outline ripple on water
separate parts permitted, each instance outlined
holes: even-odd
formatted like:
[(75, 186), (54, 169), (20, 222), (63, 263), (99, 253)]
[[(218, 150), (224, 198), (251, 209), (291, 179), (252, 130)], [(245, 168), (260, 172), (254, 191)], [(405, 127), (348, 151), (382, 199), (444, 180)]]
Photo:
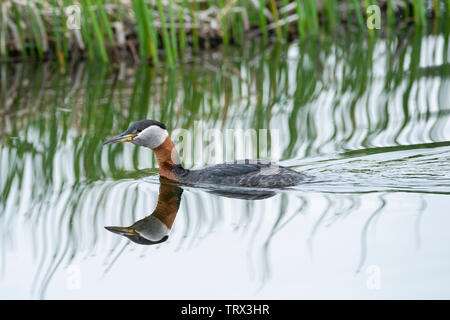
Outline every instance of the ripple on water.
[(302, 171), (315, 177), (315, 183), (297, 186), (297, 190), (312, 190), (324, 192), (350, 192), (355, 193), (362, 192), (393, 191), (410, 191), (428, 193), (441, 193), (446, 194), (450, 192), (450, 146), (427, 149), (420, 148), (401, 151), (381, 152), (376, 154), (362, 155), (350, 157), (343, 156), (326, 159), (321, 158), (318, 164), (311, 163), (305, 164), (303, 159), (296, 167), (297, 170)]

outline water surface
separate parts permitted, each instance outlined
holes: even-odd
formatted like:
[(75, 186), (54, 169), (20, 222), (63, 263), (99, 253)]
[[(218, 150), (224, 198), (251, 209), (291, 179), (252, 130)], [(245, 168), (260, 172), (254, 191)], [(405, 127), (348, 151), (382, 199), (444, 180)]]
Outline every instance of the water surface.
[[(346, 34), (309, 39), (287, 45), (253, 43), (187, 58), (174, 70), (127, 63), (104, 65), (93, 62), (72, 62), (62, 71), (54, 63), (1, 65), (0, 152), (0, 298), (138, 298), (155, 299), (188, 298), (450, 298), (450, 60), (449, 35), (447, 26), (432, 26), (431, 30), (409, 29), (376, 36)], [(166, 122), (170, 132), (181, 128), (192, 132), (199, 122), (206, 128), (278, 130), (280, 163), (315, 177), (313, 182), (274, 192), (273, 196), (259, 200), (236, 199), (212, 193), (203, 188), (183, 187), (180, 204), (167, 240), (155, 245), (141, 245), (106, 230), (104, 226), (128, 226), (154, 212), (160, 191), (155, 158), (150, 151), (126, 143), (104, 147), (104, 140), (125, 130), (130, 122), (147, 118)], [(185, 167), (200, 167), (206, 163), (184, 156)], [(242, 146), (238, 147), (234, 157), (246, 156)]]

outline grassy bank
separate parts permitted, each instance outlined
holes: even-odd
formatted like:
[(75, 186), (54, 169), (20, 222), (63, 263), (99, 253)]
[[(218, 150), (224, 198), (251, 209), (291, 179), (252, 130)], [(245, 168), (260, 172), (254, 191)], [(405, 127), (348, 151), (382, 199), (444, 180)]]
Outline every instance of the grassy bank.
[(450, 10), (450, 0), (349, 0), (345, 1), (333, 0), (197, 0), (48, 0), (44, 1), (28, 0), (5, 0), (0, 3), (0, 60), (39, 59), (57, 59), (63, 66), (73, 55), (106, 61), (117, 60), (130, 55), (136, 60), (146, 60), (155, 64), (164, 59), (171, 67), (187, 52), (195, 52), (203, 48), (209, 48), (222, 44), (242, 44), (246, 39), (256, 37), (286, 41), (296, 37), (303, 37), (324, 32), (332, 32), (338, 26), (358, 28), (363, 32), (372, 33), (367, 27), (368, 18), (374, 13), (367, 9), (372, 5), (377, 5), (381, 13), (381, 29), (390, 24), (406, 23), (425, 24), (431, 19), (448, 18)]

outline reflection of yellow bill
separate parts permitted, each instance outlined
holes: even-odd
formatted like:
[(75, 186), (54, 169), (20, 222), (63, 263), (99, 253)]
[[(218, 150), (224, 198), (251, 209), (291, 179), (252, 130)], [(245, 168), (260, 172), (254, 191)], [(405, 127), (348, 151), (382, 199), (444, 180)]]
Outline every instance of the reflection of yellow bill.
[(111, 144), (113, 144), (123, 142), (128, 142), (133, 140), (136, 135), (137, 134), (129, 134), (125, 135), (122, 135), (114, 137), (105, 142), (104, 145)]
[(132, 236), (137, 234), (134, 228), (130, 227), (120, 227), (110, 226), (106, 226), (105, 228), (110, 231), (118, 234)]

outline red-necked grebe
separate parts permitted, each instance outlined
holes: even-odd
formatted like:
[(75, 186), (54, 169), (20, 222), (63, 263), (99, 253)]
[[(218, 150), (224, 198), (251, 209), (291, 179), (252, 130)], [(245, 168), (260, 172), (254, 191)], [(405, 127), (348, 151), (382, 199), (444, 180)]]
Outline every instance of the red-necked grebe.
[(159, 166), (160, 176), (173, 181), (183, 184), (193, 185), (198, 184), (213, 184), (217, 185), (270, 188), (276, 188), (296, 185), (305, 180), (307, 176), (294, 170), (269, 162), (257, 160), (246, 160), (238, 161), (216, 165), (197, 170), (189, 170), (182, 167), (180, 159), (172, 141), (169, 136), (167, 128), (163, 123), (153, 120), (142, 120), (131, 124), (129, 128), (123, 133), (105, 142), (105, 145), (122, 142), (130, 142), (134, 144), (152, 149), (155, 152)]

